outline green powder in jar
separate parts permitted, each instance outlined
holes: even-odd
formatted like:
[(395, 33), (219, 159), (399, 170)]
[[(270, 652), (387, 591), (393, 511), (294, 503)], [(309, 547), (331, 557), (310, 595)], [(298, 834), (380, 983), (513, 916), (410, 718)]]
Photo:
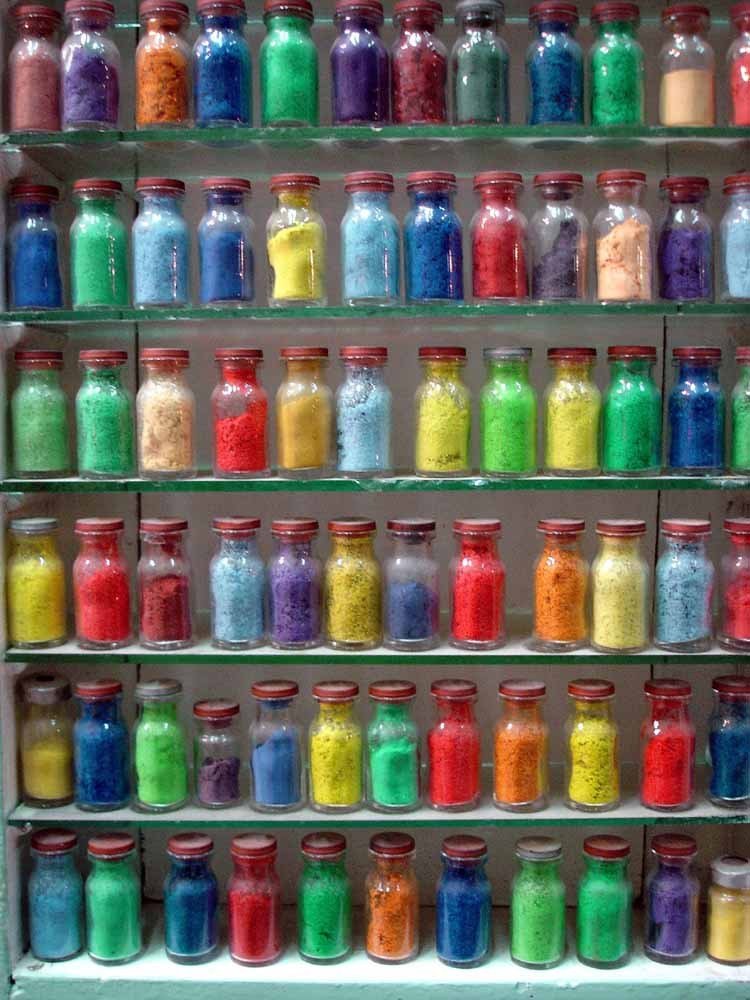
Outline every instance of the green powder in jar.
[[(318, 962), (331, 961), (344, 957), (349, 951), (351, 946), (351, 885), (341, 856), (330, 860), (306, 858), (298, 890), (298, 940), (300, 953), (304, 957)], [(337, 835), (319, 834), (312, 837), (336, 837)]]
[[(533, 860), (521, 858), (521, 867), (513, 882), (511, 901), (511, 927), (510, 948), (512, 959), (524, 965), (544, 967), (554, 965), (563, 958), (565, 950), (565, 896), (564, 887), (559, 875), (559, 852), (556, 858)], [(531, 837), (519, 840), (519, 848), (526, 841), (549, 842), (551, 838)]]
[(125, 228), (117, 212), (117, 192), (107, 193), (102, 192), (100, 196), (82, 195), (78, 213), (70, 230), (71, 258), (71, 283), (72, 303), (75, 308), (85, 307), (128, 306), (127, 254), (127, 237)]
[(21, 369), (19, 383), (11, 397), (11, 414), (13, 457), (13, 465), (16, 475), (47, 475), (68, 473), (70, 467), (69, 450), (69, 429), (66, 397), (60, 383), (60, 376), (58, 368), (63, 366), (61, 360), (58, 367)]
[[(591, 965), (603, 967), (617, 965), (626, 959), (631, 949), (632, 889), (627, 873), (629, 846), (622, 838), (604, 835), (587, 838), (584, 845), (585, 871), (579, 885), (577, 905), (577, 949), (579, 960)], [(624, 857), (592, 857), (588, 852), (598, 849), (599, 844), (604, 850), (626, 852)]]
[[(81, 476), (130, 476), (134, 469), (134, 418), (132, 397), (121, 381), (120, 366), (124, 360), (107, 367), (81, 357), (85, 372), (83, 381), (76, 398), (76, 409), (78, 468)], [(109, 352), (119, 353), (126, 357), (125, 352)]]
[(185, 737), (177, 716), (176, 704), (168, 702), (144, 703), (142, 715), (136, 727), (134, 756), (137, 800), (143, 807), (154, 810), (176, 808), (183, 804), (188, 795), (188, 773)]
[[(85, 886), (87, 942), (87, 949), (92, 958), (102, 962), (123, 962), (135, 958), (141, 950), (141, 887), (133, 865), (132, 855), (111, 860), (95, 857), (90, 853), (93, 867)], [(124, 835), (116, 834), (92, 839), (95, 849), (100, 842), (125, 840)]]
[(485, 353), (488, 364), (488, 377), (480, 396), (480, 468), (483, 473), (499, 475), (531, 475), (537, 471), (536, 439), (537, 435), (537, 399), (528, 377), (528, 367), (531, 351), (522, 349), (491, 349)]

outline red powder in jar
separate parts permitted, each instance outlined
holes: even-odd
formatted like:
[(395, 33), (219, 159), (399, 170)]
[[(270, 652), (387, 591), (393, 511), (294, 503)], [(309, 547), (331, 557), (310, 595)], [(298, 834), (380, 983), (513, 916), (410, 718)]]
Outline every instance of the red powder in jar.
[(10, 93), (10, 128), (15, 131), (58, 131), (60, 127), (60, 67), (56, 60), (41, 51), (34, 55), (27, 55), (11, 62), (9, 87)]
[(693, 767), (695, 740), (692, 733), (680, 730), (674, 726), (668, 726), (662, 734), (651, 736), (647, 741), (643, 750), (641, 799), (645, 805), (653, 807), (676, 807), (689, 804), (693, 796)]
[(462, 718), (458, 717), (453, 719), (444, 719), (428, 733), (429, 781), (429, 798), (432, 805), (440, 808), (453, 807), (472, 803), (478, 798), (480, 791), (480, 739), (477, 727)]
[(130, 610), (130, 591), (127, 570), (122, 564), (110, 564), (93, 571), (73, 572), (76, 632), (79, 639), (95, 642), (120, 642), (129, 639), (131, 629)]
[(453, 589), (451, 634), (454, 639), (474, 642), (497, 641), (503, 637), (505, 629), (504, 611), (505, 595), (505, 573), (502, 565), (495, 556), (474, 552), (471, 559), (460, 558), (453, 579)]
[(214, 442), (217, 471), (227, 473), (258, 472), (268, 469), (266, 437), (267, 413), (267, 399), (260, 398), (251, 404), (240, 416), (214, 419)]
[(141, 633), (144, 641), (155, 642), (168, 642), (189, 640), (192, 634), (191, 623), (189, 585), (188, 580), (185, 576), (170, 574), (149, 579), (142, 585), (140, 603)]
[(392, 112), (394, 124), (432, 123), (439, 124), (447, 121), (446, 97), (446, 58), (443, 52), (426, 43), (416, 45), (401, 41), (394, 50), (392, 62)]
[(732, 109), (732, 121), (734, 125), (741, 126), (750, 125), (750, 53), (740, 55), (732, 61), (730, 69), (730, 89)]
[(742, 640), (750, 640), (750, 572), (740, 572), (732, 581), (726, 590), (724, 598), (723, 625), (723, 632), (727, 637)]
[(240, 961), (259, 964), (272, 961), (281, 953), (280, 900), (278, 893), (260, 892), (250, 892), (240, 889), (230, 889), (228, 893), (229, 944), (231, 956)]
[(494, 218), (486, 213), (475, 227), (472, 236), (473, 293), (475, 298), (524, 298), (527, 293), (527, 277), (522, 230), (517, 221)]

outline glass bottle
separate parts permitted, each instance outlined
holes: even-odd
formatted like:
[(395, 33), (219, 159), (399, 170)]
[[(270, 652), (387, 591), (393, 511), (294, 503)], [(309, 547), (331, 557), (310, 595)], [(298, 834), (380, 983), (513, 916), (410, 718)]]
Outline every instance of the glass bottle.
[(555, 518), (537, 521), (537, 530), (543, 537), (543, 545), (534, 567), (534, 607), (533, 646), (544, 652), (565, 652), (581, 648), (587, 644), (589, 635), (589, 616), (588, 599), (589, 567), (581, 548), (581, 539), (586, 526), (584, 520)]
[(393, 649), (408, 651), (432, 649), (440, 643), (440, 567), (431, 547), (435, 537), (436, 521), (418, 518), (389, 519), (387, 529), (392, 542), (391, 553), (384, 563), (384, 644)]
[(388, 359), (388, 348), (347, 346), (340, 348), (339, 354), (344, 370), (344, 380), (336, 392), (337, 468), (340, 473), (357, 476), (387, 474), (392, 467), (391, 444), (392, 409), (392, 394), (385, 380), (385, 370)]
[(407, 302), (425, 302), (463, 299), (462, 225), (459, 215), (454, 211), (453, 200), (457, 185), (455, 174), (442, 171), (418, 171), (407, 176), (407, 186), (411, 207), (404, 220), (403, 229), (405, 264), (405, 286)]
[(72, 579), (77, 641), (82, 648), (95, 649), (114, 649), (128, 644), (132, 637), (129, 569), (121, 546), (125, 520), (121, 518), (86, 518), (75, 521), (75, 533), (80, 541), (80, 550), (73, 564)]
[(116, 680), (96, 679), (89, 681), (79, 681), (75, 686), (75, 695), (80, 707), (80, 714), (73, 727), (74, 772), (75, 776), (75, 803), (79, 809), (87, 811), (107, 811), (122, 808), (129, 803), (131, 794), (130, 737), (128, 726), (122, 715), (122, 683)]
[(82, 380), (75, 401), (78, 474), (83, 478), (97, 479), (124, 478), (134, 473), (134, 406), (132, 393), (123, 382), (124, 369), (128, 358), (126, 350), (80, 350), (79, 363), (82, 373)]
[(63, 304), (63, 288), (60, 260), (60, 233), (54, 217), (54, 206), (59, 200), (59, 191), (55, 186), (31, 183), (23, 180), (13, 180), (8, 186), (10, 222), (6, 233), (8, 304), (14, 310), (43, 310), (61, 308)]
[(16, 386), (10, 397), (12, 464), (15, 475), (21, 478), (41, 478), (67, 474), (70, 469), (68, 406), (66, 395), (61, 383), (61, 372), (63, 368), (63, 353), (59, 351), (19, 350), (14, 353), (14, 362), (18, 377)]
[(451, 55), (451, 72), (453, 121), (457, 124), (507, 124), (509, 120), (509, 50), (499, 31), (506, 19), (503, 0), (459, 0), (455, 13), (455, 22), (459, 30)]
[(23, 704), (19, 738), (23, 801), (28, 807), (43, 808), (63, 806), (73, 801), (74, 793), (72, 722), (70, 708), (71, 691), (69, 683), (64, 677), (50, 673), (39, 673), (25, 676), (20, 684)]
[(321, 643), (322, 564), (312, 547), (318, 532), (318, 521), (314, 519), (292, 518), (272, 521), (272, 534), (276, 547), (267, 565), (267, 580), (269, 611), (268, 639), (273, 647), (285, 649), (313, 648)]
[(711, 220), (705, 210), (705, 202), (709, 194), (709, 181), (703, 177), (673, 177), (663, 178), (659, 187), (667, 202), (666, 213), (661, 225), (657, 249), (659, 273), (659, 294), (662, 299), (673, 301), (712, 301), (714, 296), (713, 269), (713, 228)]
[(554, 347), (547, 350), (548, 362), (552, 370), (552, 379), (544, 390), (544, 415), (545, 469), (548, 474), (568, 476), (589, 476), (599, 472), (601, 394), (593, 378), (593, 371), (596, 360), (596, 349), (583, 347)]
[[(518, 209), (518, 197), (523, 188), (522, 174), (508, 171), (487, 171), (475, 175), (473, 186), (479, 196), (480, 204), (472, 219), (470, 227), (472, 254), (472, 289), (475, 300), (524, 300), (528, 293), (528, 253), (526, 216)], [(483, 4), (491, 0), (468, 0), (466, 2)]]
[(729, 75), (730, 108), (729, 113), (729, 124), (741, 127), (750, 125), (750, 6), (746, 1), (733, 4), (730, 10), (730, 18), (737, 33), (730, 45), (726, 57)]
[(606, 0), (593, 5), (590, 21), (595, 33), (595, 40), (589, 52), (590, 96), (590, 114), (592, 126), (642, 126), (645, 122), (645, 55), (637, 36), (640, 19), (638, 4), (613, 0)]
[(59, 552), (57, 540), (58, 521), (54, 518), (22, 518), (11, 520), (9, 526), (9, 551), (6, 567), (7, 629), (9, 643), (22, 649), (45, 648), (61, 645), (67, 638), (67, 620), (65, 582), (65, 568)]
[(725, 855), (714, 860), (711, 865), (712, 880), (708, 894), (708, 930), (706, 952), (709, 958), (716, 962), (731, 966), (750, 964), (750, 861), (744, 857)]
[(708, 743), (706, 756), (711, 769), (708, 791), (708, 796), (715, 805), (733, 808), (744, 808), (750, 804), (750, 679), (736, 674), (715, 678), (712, 683), (713, 697), (713, 708), (708, 724)]
[(333, 648), (353, 650), (370, 649), (380, 644), (382, 634), (381, 571), (374, 551), (375, 521), (356, 518), (343, 518), (328, 522), (331, 550), (324, 568), (324, 607), (326, 640)]
[(391, 208), (391, 195), (394, 189), (393, 175), (380, 171), (358, 171), (344, 176), (344, 188), (349, 197), (349, 202), (340, 227), (341, 239), (342, 300), (349, 305), (382, 305), (398, 303), (400, 296), (400, 225)]
[(657, 359), (656, 347), (616, 345), (608, 348), (607, 355), (611, 376), (602, 402), (602, 472), (609, 475), (633, 476), (658, 474), (661, 468), (662, 426), (662, 405), (660, 389), (654, 380), (653, 369)]
[(553, 967), (561, 961), (565, 952), (565, 888), (560, 875), (560, 865), (562, 857), (562, 844), (554, 838), (541, 836), (526, 836), (517, 841), (515, 852), (520, 864), (511, 886), (510, 925), (510, 954), (513, 961), (522, 966), (536, 969)]
[(569, 808), (587, 812), (601, 812), (616, 809), (620, 800), (619, 749), (619, 731), (611, 709), (616, 687), (610, 681), (592, 679), (580, 679), (569, 682), (567, 689), (571, 708), (565, 723), (565, 803)]
[(403, 812), (418, 808), (420, 801), (420, 754), (418, 729), (412, 714), (416, 690), (415, 682), (394, 680), (372, 683), (369, 688), (369, 695), (373, 705), (373, 713), (367, 729), (367, 800), (372, 809), (384, 812)]
[(427, 735), (428, 765), (428, 803), (432, 808), (453, 811), (463, 811), (475, 808), (479, 803), (481, 792), (481, 738), (474, 707), (477, 699), (477, 685), (473, 682), (454, 679), (434, 681), (429, 690), (435, 702), (436, 718)]
[(309, 761), (310, 805), (319, 812), (349, 812), (360, 807), (363, 796), (363, 737), (362, 728), (356, 716), (355, 702), (360, 690), (356, 683), (344, 681), (331, 681), (314, 684), (312, 694), (318, 705), (317, 714), (309, 728)]
[(76, 862), (77, 836), (74, 831), (59, 829), (48, 829), (34, 831), (31, 836), (31, 850), (33, 869), (28, 877), (28, 904), (30, 949), (35, 959), (41, 962), (57, 962), (72, 958), (82, 950), (84, 943), (83, 882)]
[(286, 370), (276, 394), (276, 426), (278, 471), (299, 478), (308, 478), (322, 475), (331, 465), (334, 411), (333, 395), (325, 380), (328, 355), (328, 349), (323, 347), (284, 347), (279, 354)]
[(352, 924), (352, 889), (345, 862), (346, 840), (342, 834), (333, 832), (309, 833), (302, 838), (301, 847), (303, 867), (297, 889), (298, 946), (301, 957), (307, 961), (318, 964), (338, 962), (351, 952)]
[(587, 218), (578, 206), (583, 186), (583, 176), (578, 173), (547, 172), (534, 176), (533, 186), (542, 204), (529, 220), (529, 247), (532, 265), (531, 276), (531, 299), (545, 301), (584, 300), (587, 294), (588, 226)]
[(491, 886), (486, 872), (487, 846), (484, 840), (473, 835), (452, 835), (443, 840), (441, 852), (442, 870), (437, 882), (436, 899), (436, 955), (446, 965), (462, 968), (471, 968), (482, 964), (489, 955), (492, 935), (492, 917)]
[(178, 712), (182, 691), (181, 683), (174, 680), (139, 681), (135, 689), (135, 700), (139, 707), (139, 713), (133, 736), (133, 750), (136, 804), (139, 809), (149, 812), (163, 812), (178, 809), (188, 800), (189, 788), (186, 737)]
[(591, 568), (592, 612), (591, 638), (593, 647), (602, 652), (634, 653), (647, 648), (650, 636), (650, 569), (641, 549), (641, 540), (646, 530), (645, 522), (640, 520), (610, 519), (597, 521), (596, 532), (599, 537), (599, 548)]
[(607, 204), (595, 214), (592, 226), (595, 243), (597, 290), (597, 300), (604, 302), (652, 301), (653, 296), (653, 235), (651, 218), (641, 203), (646, 189), (646, 174), (635, 170), (608, 170), (597, 174), (596, 186)]
[(527, 104), (527, 121), (529, 125), (545, 125), (562, 123), (583, 124), (584, 116), (583, 91), (583, 52), (575, 36), (579, 21), (576, 5), (555, 0), (544, 0), (531, 6), (529, 13), (529, 27), (537, 33), (526, 52)]
[(731, 426), (730, 465), (732, 472), (747, 474), (750, 470), (750, 347), (736, 347), (735, 358), (738, 371), (737, 380), (731, 396)]
[(201, 806), (216, 809), (237, 805), (241, 798), (240, 786), (241, 754), (238, 724), (240, 709), (238, 702), (217, 699), (196, 702), (193, 708), (194, 728), (194, 768), (196, 801)]
[(660, 17), (667, 36), (657, 58), (661, 77), (659, 97), (659, 121), (660, 125), (690, 127), (715, 125), (715, 58), (713, 49), (705, 37), (710, 26), (710, 10), (706, 6), (690, 3), (679, 3), (665, 8)]
[(451, 619), (450, 630), (451, 645), (468, 649), (489, 649), (501, 647), (506, 641), (505, 618), (505, 567), (498, 550), (498, 540), (501, 536), (502, 525), (499, 520), (488, 518), (467, 518), (454, 520), (453, 531), (458, 543), (458, 549), (450, 564)]
[(252, 245), (253, 226), (245, 204), (251, 193), (251, 182), (241, 178), (210, 177), (203, 180), (201, 186), (205, 196), (206, 209), (198, 225), (198, 240), (200, 279), (200, 300), (202, 304), (220, 307), (241, 306), (252, 302), (254, 297), (254, 261)]
[(122, 186), (119, 181), (90, 178), (76, 181), (73, 186), (73, 193), (77, 206), (77, 213), (70, 230), (71, 276), (71, 299), (74, 308), (125, 307), (129, 306), (127, 263), (127, 236), (125, 227), (119, 215), (118, 204), (122, 194)]
[(546, 695), (546, 685), (542, 682), (517, 679), (500, 682), (499, 691), (502, 713), (495, 726), (493, 744), (494, 770), (493, 796), (496, 807), (513, 812), (535, 812), (546, 808), (549, 789), (548, 766), (548, 752), (549, 732), (543, 714), (542, 704)]
[(60, 90), (61, 55), (56, 36), (63, 20), (58, 11), (38, 4), (16, 4), (7, 11), (15, 27), (16, 39), (8, 57), (9, 126), (11, 131), (48, 132), (60, 130)]
[(725, 397), (719, 378), (722, 355), (721, 349), (712, 347), (675, 347), (672, 352), (675, 378), (668, 402), (669, 444), (668, 464), (671, 470), (686, 475), (704, 475), (721, 472), (725, 464), (724, 438), (725, 434)]
[(661, 532), (664, 545), (655, 570), (654, 621), (654, 644), (661, 648), (686, 652), (705, 652), (710, 648), (713, 634), (713, 612), (715, 571), (706, 549), (711, 532), (711, 521), (695, 519), (667, 519), (662, 522)]
[(692, 869), (691, 863), (697, 852), (697, 845), (692, 837), (682, 834), (660, 834), (652, 838), (650, 848), (656, 864), (647, 875), (644, 886), (645, 916), (644, 951), (648, 959), (667, 964), (680, 964), (690, 961), (697, 949), (698, 939), (700, 884)]
[(270, 179), (270, 190), (276, 197), (276, 206), (268, 219), (266, 227), (266, 244), (269, 273), (268, 304), (274, 308), (305, 304), (322, 306), (326, 304), (326, 228), (317, 206), (317, 193), (320, 187), (319, 177), (309, 174), (277, 174)]
[(436, 33), (443, 23), (442, 5), (436, 0), (398, 0), (394, 6), (393, 22), (398, 34), (391, 50), (391, 113), (393, 124), (400, 125), (441, 124), (447, 122), (446, 90), (448, 57), (446, 47)]
[(186, 549), (185, 535), (188, 529), (188, 522), (180, 519), (153, 518), (140, 521), (141, 555), (137, 568), (139, 604), (140, 642), (148, 648), (164, 650), (184, 648), (192, 644), (193, 634), (191, 586), (191, 565)]
[(419, 888), (413, 865), (415, 850), (415, 841), (409, 834), (397, 832), (378, 833), (370, 839), (369, 852), (373, 863), (365, 879), (365, 949), (369, 959), (386, 964), (396, 964), (406, 962), (416, 957), (419, 949)]
[(534, 475), (537, 470), (537, 396), (529, 377), (529, 366), (532, 354), (531, 348), (519, 347), (484, 348), (487, 377), (480, 394), (480, 470), (483, 475), (495, 477)]
[(135, 55), (135, 122), (137, 128), (169, 128), (189, 126), (191, 98), (190, 75), (191, 51), (186, 36), (189, 19), (188, 5), (177, 0), (142, 0), (139, 9), (141, 32)]
[(116, 129), (118, 122), (119, 99), (120, 57), (118, 47), (112, 36), (115, 11), (114, 6), (106, 0), (66, 0), (65, 15), (68, 33), (61, 50), (62, 96), (62, 124), (65, 131), (78, 129), (97, 130)]
[(265, 635), (265, 567), (258, 549), (257, 534), (261, 523), (259, 518), (227, 517), (213, 519), (213, 528), (218, 540), (218, 547), (209, 564), (209, 583), (211, 610), (211, 635), (213, 644), (220, 648), (235, 649), (249, 649), (263, 644)]
[(415, 471), (417, 475), (432, 476), (465, 476), (470, 470), (471, 394), (461, 375), (466, 363), (466, 349), (462, 347), (420, 347), (418, 353), (423, 376), (415, 395)]
[(379, 31), (384, 19), (381, 0), (336, 0), (334, 19), (338, 34), (330, 50), (330, 69), (332, 120), (335, 125), (381, 125), (389, 122), (390, 82), (390, 59), (387, 47), (380, 37)]
[(617, 968), (627, 963), (632, 949), (632, 912), (633, 890), (628, 874), (630, 844), (622, 837), (604, 834), (587, 837), (583, 844), (584, 872), (578, 885), (576, 914), (577, 918), (576, 947), (578, 961), (595, 968)]
[(750, 649), (750, 518), (726, 518), (723, 526), (729, 541), (729, 548), (725, 552), (721, 561), (721, 587), (722, 591), (719, 642), (724, 648), (741, 650)]
[(307, 0), (264, 0), (263, 18), (267, 31), (260, 50), (261, 125), (266, 126), (318, 126), (318, 62), (317, 47), (311, 35), (311, 29), (314, 18), (312, 4)]
[(250, 49), (245, 37), (246, 13), (244, 0), (198, 0), (197, 15), (200, 31), (193, 47), (192, 58), (195, 117), (198, 127), (227, 127), (250, 126), (252, 118), (252, 75)]
[(163, 306), (178, 307), (187, 305), (189, 301), (190, 232), (182, 210), (186, 189), (184, 181), (166, 178), (143, 177), (137, 180), (135, 186), (136, 197), (139, 203), (139, 212), (132, 225), (131, 241), (132, 245), (133, 303), (136, 307), (146, 308)]
[(648, 713), (641, 726), (640, 793), (641, 802), (647, 808), (665, 811), (677, 811), (692, 807), (694, 794), (695, 730), (689, 716), (689, 703), (692, 691), (689, 683), (677, 679), (664, 678), (648, 680), (644, 684)]
[(214, 351), (219, 380), (211, 395), (213, 442), (213, 469), (215, 478), (238, 478), (266, 476), (270, 471), (268, 440), (268, 396), (258, 377), (258, 369), (263, 362), (263, 351), (256, 348), (221, 348)]
[(167, 845), (170, 868), (164, 883), (164, 940), (167, 957), (178, 964), (195, 964), (211, 960), (219, 946), (218, 905), (218, 885), (210, 863), (213, 846), (212, 838), (200, 833), (181, 833), (170, 838)]
[(720, 225), (720, 250), (721, 296), (726, 301), (750, 299), (750, 269), (746, 265), (747, 256), (750, 252), (750, 173), (741, 173), (724, 178), (723, 192), (727, 198), (727, 206)]
[(229, 949), (231, 957), (241, 965), (256, 966), (269, 964), (277, 960), (282, 953), (281, 908), (281, 884), (276, 868), (277, 844), (275, 836), (263, 833), (234, 836), (231, 845), (231, 853), (234, 869), (227, 888), (227, 900), (229, 920)]
[(139, 474), (148, 479), (171, 479), (190, 478), (196, 474), (195, 449), (195, 398), (185, 375), (190, 363), (190, 351), (176, 348), (143, 348), (140, 353), (140, 360), (144, 370), (144, 378), (136, 397), (137, 446)]
[(89, 956), (96, 962), (109, 965), (128, 963), (139, 955), (142, 945), (141, 918), (141, 882), (135, 863), (135, 838), (127, 833), (105, 833), (88, 839), (88, 857), (92, 867), (85, 883), (85, 894), (87, 949)]
[(255, 702), (255, 716), (249, 730), (250, 754), (250, 803), (252, 808), (261, 812), (283, 812), (299, 808), (305, 800), (305, 773), (303, 765), (303, 741), (302, 728), (296, 720), (294, 705), (300, 691), (296, 682), (281, 680), (255, 681), (250, 689)]

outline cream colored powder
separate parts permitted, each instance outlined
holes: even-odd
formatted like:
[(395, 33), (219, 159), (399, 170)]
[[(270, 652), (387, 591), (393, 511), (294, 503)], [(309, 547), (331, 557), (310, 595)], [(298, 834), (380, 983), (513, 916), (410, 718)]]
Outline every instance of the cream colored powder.
[(166, 380), (160, 380), (144, 384), (139, 392), (137, 402), (139, 467), (143, 473), (190, 473), (194, 468), (194, 397), (184, 387)]
[(596, 244), (597, 296), (600, 300), (617, 301), (650, 300), (652, 296), (651, 283), (651, 272), (652, 268), (651, 253), (650, 226), (634, 218), (630, 218), (616, 225), (604, 236), (598, 239)]
[(709, 126), (715, 124), (715, 76), (712, 70), (702, 69), (686, 69), (673, 71), (662, 75), (660, 90), (659, 112), (660, 124), (668, 126)]

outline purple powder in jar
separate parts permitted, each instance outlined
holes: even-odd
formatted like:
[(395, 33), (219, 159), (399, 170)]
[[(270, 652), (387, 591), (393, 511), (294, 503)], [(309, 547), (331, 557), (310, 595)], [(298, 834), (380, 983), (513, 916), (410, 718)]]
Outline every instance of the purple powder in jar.
[(583, 265), (580, 253), (579, 242), (581, 234), (578, 222), (573, 219), (564, 219), (560, 224), (559, 231), (550, 249), (534, 262), (532, 276), (532, 298), (541, 300), (576, 299), (580, 297), (579, 280), (579, 273)]
[(300, 645), (317, 642), (320, 636), (321, 597), (320, 590), (320, 570), (317, 560), (280, 559), (272, 562), (269, 569), (270, 637), (272, 641), (284, 645)]
[(211, 805), (226, 804), (237, 801), (240, 796), (239, 782), (240, 760), (236, 757), (217, 758), (207, 757), (201, 763), (198, 775), (198, 798), (202, 803)]
[(118, 117), (119, 95), (119, 82), (117, 68), (109, 62), (98, 52), (82, 47), (77, 47), (64, 59), (63, 78), (63, 126), (94, 123), (116, 126)]
[(651, 880), (648, 888), (646, 942), (647, 949), (658, 957), (681, 959), (690, 957), (697, 947), (698, 895), (696, 884), (686, 868), (661, 864)]
[(685, 300), (708, 299), (712, 298), (712, 241), (710, 233), (704, 230), (665, 225), (661, 232), (658, 245), (658, 259), (660, 290), (660, 297), (669, 300)]

